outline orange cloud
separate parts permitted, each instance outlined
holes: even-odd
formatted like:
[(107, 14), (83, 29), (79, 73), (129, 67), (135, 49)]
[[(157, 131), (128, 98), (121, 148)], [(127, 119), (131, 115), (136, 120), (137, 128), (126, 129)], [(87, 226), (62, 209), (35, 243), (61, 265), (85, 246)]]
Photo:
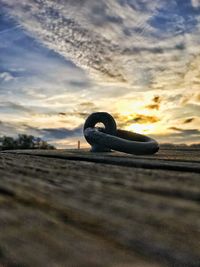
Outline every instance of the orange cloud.
[(185, 124), (189, 123), (195, 120), (193, 119), (195, 118), (189, 118), (185, 120), (184, 123)]
[(119, 127), (124, 127), (129, 126), (135, 123), (140, 124), (146, 124), (155, 123), (161, 120), (159, 118), (155, 116), (151, 116), (140, 114), (129, 115), (128, 117), (119, 114), (115, 114), (115, 118)]
[(158, 96), (154, 96), (152, 100), (153, 103), (146, 106), (146, 108), (150, 109), (154, 109), (159, 110), (161, 101), (161, 98)]
[(159, 118), (155, 116), (149, 116), (140, 114), (136, 114), (134, 118), (128, 121), (127, 123), (137, 123), (144, 124), (151, 123), (155, 123), (159, 121)]

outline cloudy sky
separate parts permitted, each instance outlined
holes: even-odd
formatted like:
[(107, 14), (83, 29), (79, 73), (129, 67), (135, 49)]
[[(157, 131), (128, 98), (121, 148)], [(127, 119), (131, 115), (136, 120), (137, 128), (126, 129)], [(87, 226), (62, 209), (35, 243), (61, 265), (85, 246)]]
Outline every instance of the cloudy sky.
[(186, 143), (196, 143), (200, 141), (200, 0), (0, 0), (0, 135), (7, 135), (14, 136), (19, 133), (26, 133), (41, 137), (59, 147), (72, 147), (76, 145), (79, 138), (83, 145), (82, 126), (86, 117), (93, 111), (108, 111), (116, 118), (118, 127), (150, 135), (157, 138), (161, 142)]

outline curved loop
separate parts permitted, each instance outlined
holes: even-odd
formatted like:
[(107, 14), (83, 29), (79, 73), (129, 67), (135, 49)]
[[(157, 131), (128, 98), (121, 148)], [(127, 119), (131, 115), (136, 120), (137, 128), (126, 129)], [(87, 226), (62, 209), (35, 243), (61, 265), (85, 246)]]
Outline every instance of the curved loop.
[[(92, 147), (91, 151), (96, 152), (103, 152), (113, 150), (126, 153), (139, 155), (146, 154), (152, 154), (156, 153), (159, 149), (159, 145), (158, 145), (157, 141), (147, 136), (132, 132), (119, 129), (115, 130), (116, 124), (112, 116), (107, 113), (101, 112), (99, 113), (94, 113), (89, 116), (84, 126), (84, 135), (87, 141)], [(96, 123), (101, 122), (105, 125), (105, 129), (101, 128), (95, 128)]]
[[(85, 135), (85, 130), (89, 128), (93, 128), (97, 129), (102, 132), (112, 135), (116, 135), (117, 129), (116, 123), (114, 119), (109, 113), (103, 112), (95, 112), (97, 113), (93, 113), (86, 119), (83, 130), (84, 130), (84, 134), (85, 138), (90, 145), (92, 146), (92, 150), (90, 151), (97, 152), (109, 152), (110, 150), (111, 149), (104, 147), (106, 146), (98, 145), (98, 143), (94, 140), (93, 142), (93, 138), (88, 137), (86, 133)], [(106, 128), (95, 128), (95, 125), (98, 123), (103, 123), (105, 127)]]

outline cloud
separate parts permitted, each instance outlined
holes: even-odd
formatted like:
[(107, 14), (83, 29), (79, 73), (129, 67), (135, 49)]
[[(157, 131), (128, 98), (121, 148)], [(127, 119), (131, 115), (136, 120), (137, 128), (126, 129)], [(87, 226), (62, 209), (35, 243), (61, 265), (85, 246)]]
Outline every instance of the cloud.
[(147, 105), (146, 108), (154, 110), (153, 109), (159, 110), (161, 101), (161, 98), (158, 96), (154, 96), (152, 100), (152, 104)]
[(151, 123), (155, 123), (159, 121), (159, 118), (158, 118), (154, 116), (149, 116), (140, 114), (136, 114), (133, 118), (127, 121), (127, 124), (139, 123), (142, 124)]
[(62, 128), (43, 128), (31, 126), (22, 122), (14, 122), (0, 121), (0, 136), (5, 135), (16, 135), (22, 133), (32, 134), (36, 136), (43, 137), (47, 140), (60, 139), (68, 138), (74, 136), (78, 136), (82, 134), (82, 125), (77, 126), (79, 127), (71, 128), (66, 128), (68, 127)]
[(189, 118), (185, 120), (184, 121), (183, 123), (185, 124), (190, 123), (194, 121), (194, 118)]
[(9, 82), (14, 80), (16, 78), (14, 77), (13, 77), (11, 73), (7, 72), (2, 72), (4, 73), (0, 73), (0, 83), (5, 82)]
[(196, 130), (193, 132), (189, 132), (191, 133), (185, 132), (180, 132), (174, 133), (162, 134), (164, 135), (158, 134), (157, 135), (155, 134), (151, 136), (156, 139), (161, 143), (167, 143), (184, 144), (195, 144), (195, 143), (199, 144), (199, 139), (200, 131)]
[(189, 136), (190, 135), (200, 136), (200, 130), (196, 129), (184, 129), (176, 127), (171, 127), (168, 129), (175, 131), (175, 132), (179, 132), (180, 134)]
[(46, 140), (67, 139), (66, 138), (77, 136), (81, 136), (82, 134), (82, 126), (80, 126), (73, 129), (59, 128), (55, 128), (41, 129), (39, 130), (40, 134), (42, 134)]
[(186, 92), (184, 96), (182, 96), (181, 100), (181, 104), (184, 106), (190, 105), (191, 104), (196, 105), (200, 105), (200, 95), (198, 91), (196, 92), (193, 90), (192, 89), (193, 93), (189, 92), (189, 93)]
[(34, 111), (29, 107), (26, 107), (20, 104), (15, 103), (11, 102), (0, 102), (0, 111), (2, 112), (6, 110), (9, 110), (13, 112), (17, 112), (15, 111), (21, 112), (30, 113)]
[(15, 29), (22, 27), (19, 25), (15, 26), (14, 26), (10, 28), (0, 31), (0, 35), (12, 32), (12, 31), (17, 30)]
[[(148, 1), (135, 1), (135, 5), (131, 2), (115, 1), (111, 0), (107, 1), (103, 0), (98, 2), (88, 0), (84, 1), (84, 5), (81, 1), (53, 1), (32, 1), (28, 0), (24, 1), (0, 0), (26, 29), (37, 37), (50, 48), (70, 59), (79, 66), (89, 70), (94, 74), (101, 74), (111, 79), (115, 79), (122, 82), (126, 81), (130, 77), (126, 77), (127, 72), (129, 65), (128, 61), (131, 59), (130, 55), (134, 55), (138, 50), (138, 41), (143, 39), (142, 36), (147, 30), (151, 31), (151, 27), (147, 23), (148, 20), (159, 5), (159, 1), (149, 4)], [(127, 38), (127, 31), (132, 41), (133, 37), (139, 40), (134, 43), (133, 47), (129, 47), (128, 42), (124, 42)], [(160, 52), (155, 47), (151, 48), (143, 47), (139, 51), (151, 51), (154, 53)], [(143, 29), (143, 33), (137, 33), (138, 23)], [(135, 63), (132, 59), (130, 64)]]
[(9, 136), (7, 135), (12, 136), (16, 136), (19, 132), (19, 125), (16, 125), (18, 124), (8, 122), (0, 121), (0, 137), (5, 136), (3, 135)]
[(200, 0), (191, 0), (192, 2), (193, 7), (195, 8), (199, 8), (200, 6)]
[(84, 2), (71, 0), (63, 1), (42, 0), (38, 2), (34, 0), (15, 1), (9, 0), (0, 0), (13, 16), (31, 34), (39, 39), (44, 44), (66, 58), (72, 60), (76, 65), (89, 71), (96, 80), (102, 82), (102, 75), (107, 82), (112, 80), (133, 86), (133, 88), (140, 87), (140, 89), (149, 88), (167, 87), (170, 81), (172, 87), (177, 85), (177, 80), (181, 78), (185, 71), (184, 67), (188, 60), (190, 52), (194, 54), (195, 48), (199, 45), (200, 41), (195, 37), (199, 35), (198, 20), (198, 16), (192, 7), (196, 6), (197, 0), (192, 2), (188, 0), (180, 4), (180, 1), (173, 0), (167, 1), (149, 1), (145, 0), (125, 1), (107, 0), (95, 1), (85, 0)]
[(123, 129), (136, 124), (145, 125), (158, 123), (161, 120), (157, 117), (152, 115), (153, 116), (141, 114), (135, 114), (123, 115), (119, 113), (114, 113), (113, 115), (117, 123), (118, 127)]
[(162, 88), (168, 90), (168, 86), (181, 88), (183, 86), (178, 82), (182, 80), (186, 70), (185, 67), (191, 54), (197, 53), (197, 48), (200, 43), (198, 36), (200, 32), (198, 25), (199, 14), (192, 7), (196, 6), (197, 1), (192, 2), (189, 0), (182, 2), (176, 0), (162, 1), (157, 0), (153, 1), (142, 0), (128, 1), (105, 0), (95, 1), (85, 0), (84, 2), (71, 0), (63, 1), (42, 0), (38, 2), (34, 0), (15, 1), (9, 0), (0, 0), (13, 16), (31, 35), (36, 37), (44, 44), (66, 58), (71, 60), (78, 66), (88, 71), (96, 81), (100, 82), (107, 81), (114, 81), (136, 89), (138, 86), (140, 90)]

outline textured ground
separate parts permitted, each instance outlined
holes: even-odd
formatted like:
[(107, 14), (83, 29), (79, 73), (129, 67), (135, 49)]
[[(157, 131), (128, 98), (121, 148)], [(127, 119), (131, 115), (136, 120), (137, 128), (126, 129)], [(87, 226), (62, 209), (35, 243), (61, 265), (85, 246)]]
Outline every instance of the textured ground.
[(119, 153), (97, 154), (92, 154), (86, 151), (28, 151), (4, 153), (0, 153), (0, 266), (21, 267), (29, 266), (104, 267), (155, 267), (159, 266), (188, 267), (200, 267), (200, 150), (162, 150), (155, 156), (131, 156)]

